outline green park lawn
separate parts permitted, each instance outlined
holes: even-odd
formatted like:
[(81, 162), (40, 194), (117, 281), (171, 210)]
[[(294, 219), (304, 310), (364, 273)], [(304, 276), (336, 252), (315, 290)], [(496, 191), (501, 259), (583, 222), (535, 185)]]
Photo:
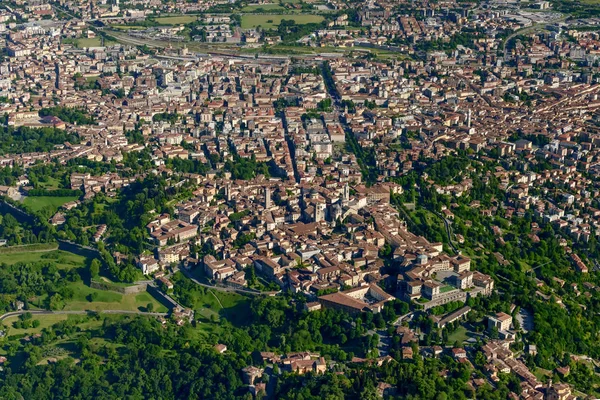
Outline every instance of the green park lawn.
[(247, 14), (242, 16), (241, 25), (242, 29), (248, 29), (260, 26), (264, 29), (276, 28), (282, 20), (294, 20), (298, 24), (318, 23), (324, 20), (323, 16), (317, 15), (304, 14), (298, 15), (274, 14), (267, 14), (263, 15), (255, 14)]
[(41, 210), (47, 207), (53, 208), (55, 213), (59, 208), (59, 207), (68, 202), (77, 200), (79, 198), (75, 196), (60, 197), (56, 196), (28, 196), (23, 200), (23, 204), (29, 207), (32, 211), (36, 212)]

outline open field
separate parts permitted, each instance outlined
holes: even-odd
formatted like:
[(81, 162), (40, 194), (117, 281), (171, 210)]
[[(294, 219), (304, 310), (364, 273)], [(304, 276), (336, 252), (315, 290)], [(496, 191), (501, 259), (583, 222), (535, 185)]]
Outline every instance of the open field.
[(263, 15), (253, 14), (247, 14), (242, 16), (241, 25), (242, 29), (248, 29), (260, 26), (264, 29), (276, 28), (282, 20), (294, 20), (298, 24), (318, 23), (324, 20), (323, 16), (318, 15), (300, 14), (302, 15), (270, 14)]
[[(219, 291), (208, 288), (200, 288), (200, 290), (190, 292), (191, 296), (188, 300), (190, 306), (196, 313), (197, 318), (208, 320), (216, 320), (222, 317), (226, 318), (232, 322), (238, 324), (244, 323), (249, 312), (249, 297), (235, 292), (229, 292)], [(187, 280), (188, 278), (178, 274), (179, 279)]]
[(47, 207), (52, 207), (56, 211), (61, 206), (67, 202), (77, 200), (78, 198), (74, 196), (61, 197), (55, 196), (28, 196), (23, 200), (23, 204), (27, 205), (31, 210), (35, 211), (39, 211)]
[(36, 243), (34, 244), (29, 244), (8, 246), (0, 247), (0, 254), (13, 254), (39, 252), (49, 252), (58, 249), (58, 243)]
[(6, 318), (3, 323), (8, 329), (7, 334), (8, 336), (15, 335), (19, 335), (23, 334), (28, 335), (39, 333), (45, 328), (47, 328), (59, 322), (67, 320), (69, 316), (64, 314), (48, 314), (46, 315), (34, 315), (32, 320), (36, 320), (40, 321), (40, 325), (37, 327), (32, 327), (24, 329), (18, 329), (13, 327), (13, 323), (19, 320), (19, 317), (17, 316)]
[[(102, 47), (102, 41), (100, 37), (94, 38), (79, 38), (75, 39), (71, 38), (63, 39), (62, 42), (66, 44), (73, 44), (76, 48), (97, 47)], [(112, 41), (105, 40), (104, 45), (109, 45), (114, 44)]]
[[(152, 303), (154, 307), (153, 312), (165, 312), (168, 310), (156, 300), (148, 292), (143, 292), (136, 294), (121, 294), (116, 292), (99, 290), (88, 287), (82, 282), (77, 282), (70, 286), (74, 291), (74, 295), (72, 299), (67, 301), (63, 310), (69, 311), (90, 310), (96, 311), (109, 310), (140, 311), (146, 311), (147, 303)], [(89, 299), (93, 299), (90, 303)]]
[(101, 39), (99, 38), (79, 38), (81, 39), (77, 39), (77, 46), (81, 48), (86, 47), (98, 47), (102, 46)]
[(160, 17), (155, 19), (155, 21), (161, 24), (172, 25), (188, 24), (197, 20), (197, 16), (187, 15), (180, 15), (182, 16)]
[(86, 265), (86, 258), (69, 252), (54, 249), (57, 244), (50, 244), (54, 248), (50, 248), (46, 251), (41, 250), (33, 251), (28, 251), (26, 246), (22, 247), (23, 251), (19, 252), (14, 252), (0, 253), (0, 263), (8, 264), (10, 265), (19, 262), (27, 263), (34, 262), (54, 262), (59, 269), (69, 269), (82, 267)]

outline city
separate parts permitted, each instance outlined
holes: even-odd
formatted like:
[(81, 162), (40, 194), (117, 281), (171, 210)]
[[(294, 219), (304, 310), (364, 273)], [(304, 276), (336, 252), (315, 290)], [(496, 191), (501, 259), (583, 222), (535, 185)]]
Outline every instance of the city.
[(600, 6), (592, 0), (512, 1), (487, 0), (459, 1), (222, 0), (175, 2), (161, 0), (13, 0), (0, 2), (0, 351), (0, 399), (108, 398), (305, 399), (592, 399), (600, 397)]

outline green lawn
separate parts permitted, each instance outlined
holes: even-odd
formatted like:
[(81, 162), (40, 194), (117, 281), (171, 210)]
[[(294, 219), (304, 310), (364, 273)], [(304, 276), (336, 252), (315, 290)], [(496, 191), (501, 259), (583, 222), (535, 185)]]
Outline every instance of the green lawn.
[[(146, 311), (146, 307), (148, 303), (153, 303), (153, 312), (167, 312), (167, 309), (148, 293), (144, 292), (137, 294), (125, 294), (109, 291), (105, 291), (91, 288), (82, 282), (77, 282), (70, 285), (74, 291), (74, 295), (72, 299), (67, 301), (63, 310), (91, 310), (95, 311), (112, 310), (137, 311)], [(96, 296), (92, 302), (88, 301), (90, 295)]]
[(59, 269), (68, 269), (81, 267), (86, 264), (86, 258), (72, 253), (60, 250), (36, 251), (38, 252), (27, 251), (27, 247), (23, 245), (23, 251), (21, 252), (0, 253), (0, 263), (13, 264), (20, 262), (26, 263), (44, 261), (53, 261)]
[[(207, 288), (201, 288), (199, 292), (193, 292), (193, 303), (192, 308), (195, 310), (197, 318), (204, 318), (206, 322), (212, 319), (218, 319), (223, 316), (234, 323), (241, 324), (245, 323), (249, 312), (249, 299), (247, 296), (233, 292), (227, 292), (219, 291)], [(188, 279), (179, 272), (176, 279)]]
[(455, 287), (447, 285), (448, 286), (444, 286), (440, 288), (440, 293), (445, 293), (455, 289)]
[(64, 204), (68, 202), (77, 200), (79, 198), (75, 196), (60, 197), (56, 196), (28, 196), (23, 200), (23, 204), (29, 207), (32, 211), (36, 212), (41, 210), (47, 207), (51, 207), (55, 212)]
[(448, 342), (451, 343), (457, 342), (462, 343), (466, 340), (468, 339), (467, 330), (465, 327), (461, 326), (459, 328), (448, 336)]
[(81, 48), (88, 47), (98, 47), (102, 46), (101, 39), (97, 37), (98, 38), (83, 38), (77, 39), (77, 46)]
[(179, 16), (165, 17), (156, 18), (155, 21), (161, 24), (172, 25), (188, 24), (197, 20), (197, 16), (187, 15), (183, 15)]
[[(100, 37), (94, 38), (76, 38), (78, 39), (71, 38), (63, 39), (62, 42), (66, 44), (73, 44), (76, 48), (97, 47), (102, 47), (102, 41)], [(112, 44), (113, 42), (105, 40), (104, 43), (105, 46)]]
[(271, 3), (273, 4), (259, 4), (249, 5), (245, 7), (243, 7), (241, 11), (244, 12), (255, 12), (259, 10), (270, 11), (280, 11), (285, 9), (278, 4)]
[(33, 315), (33, 320), (40, 320), (40, 324), (37, 328), (18, 329), (13, 327), (13, 323), (19, 319), (18, 316), (6, 318), (2, 323), (8, 328), (7, 334), (8, 336), (15, 335), (29, 335), (42, 332), (41, 331), (45, 328), (49, 327), (59, 322), (67, 320), (68, 315), (63, 315), (50, 314), (46, 315)]
[(298, 15), (274, 14), (259, 15), (257, 14), (247, 14), (242, 16), (241, 25), (242, 29), (248, 29), (260, 26), (264, 29), (276, 28), (282, 20), (294, 20), (298, 24), (318, 23), (324, 20), (323, 16), (317, 15), (302, 14)]
[[(50, 190), (55, 190), (60, 188), (60, 182), (56, 179), (52, 177), (48, 177), (47, 176), (46, 181), (42, 182), (42, 181), (39, 182), (39, 186), (43, 189)], [(98, 78), (93, 78), (96, 79)]]
[[(223, 317), (236, 325), (245, 325), (250, 312), (249, 307), (248, 297), (232, 292), (222, 292), (208, 289), (204, 296), (197, 297), (194, 308), (196, 314), (196, 318), (200, 318), (200, 323), (197, 325), (200, 331), (199, 335), (206, 335), (218, 331), (218, 326), (209, 321)], [(224, 307), (221, 307), (215, 297), (216, 296)]]

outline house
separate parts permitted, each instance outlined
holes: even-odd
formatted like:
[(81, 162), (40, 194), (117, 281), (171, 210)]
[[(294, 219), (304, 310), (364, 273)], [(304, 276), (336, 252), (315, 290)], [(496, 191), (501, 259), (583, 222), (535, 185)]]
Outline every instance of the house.
[(152, 256), (140, 256), (136, 262), (137, 266), (141, 269), (144, 275), (148, 275), (152, 274), (160, 269), (160, 266), (157, 260)]
[(451, 351), (453, 357), (456, 359), (466, 358), (467, 356), (466, 350), (462, 348), (453, 348)]
[(227, 346), (223, 344), (216, 344), (214, 348), (218, 353), (222, 354), (227, 351)]
[(161, 277), (158, 278), (158, 281), (168, 290), (172, 290), (174, 287), (173, 283), (171, 281), (166, 278), (161, 276)]

